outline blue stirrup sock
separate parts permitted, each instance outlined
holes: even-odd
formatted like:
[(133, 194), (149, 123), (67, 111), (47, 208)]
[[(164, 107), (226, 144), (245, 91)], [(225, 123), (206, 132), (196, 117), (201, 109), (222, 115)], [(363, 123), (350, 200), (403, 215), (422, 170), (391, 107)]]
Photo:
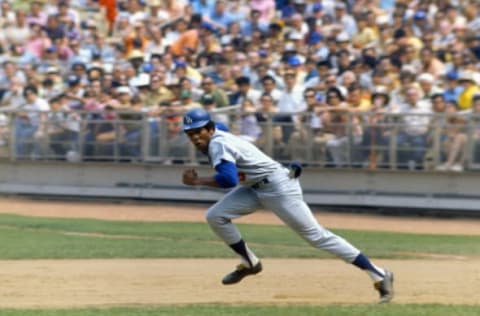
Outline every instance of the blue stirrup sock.
[(229, 245), (241, 258), (246, 267), (252, 267), (256, 265), (259, 261), (259, 260), (242, 239), (238, 242), (234, 244)]
[(355, 259), (352, 263), (354, 265), (367, 272), (367, 274), (371, 277), (374, 282), (377, 282), (383, 280), (385, 273), (383, 269), (378, 267), (371, 262), (364, 254), (360, 253)]

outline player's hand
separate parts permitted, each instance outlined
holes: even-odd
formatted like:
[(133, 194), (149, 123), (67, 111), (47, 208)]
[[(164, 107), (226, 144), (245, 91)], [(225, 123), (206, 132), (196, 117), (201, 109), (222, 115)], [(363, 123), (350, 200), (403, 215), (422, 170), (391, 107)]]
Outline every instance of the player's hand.
[(196, 180), (198, 179), (198, 175), (195, 169), (188, 169), (184, 171), (183, 176), (183, 183), (187, 185), (196, 185)]

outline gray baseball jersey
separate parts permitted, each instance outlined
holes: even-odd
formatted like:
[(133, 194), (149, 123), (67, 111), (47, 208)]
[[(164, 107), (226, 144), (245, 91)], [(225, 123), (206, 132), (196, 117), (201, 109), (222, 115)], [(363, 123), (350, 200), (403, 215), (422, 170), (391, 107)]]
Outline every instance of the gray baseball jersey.
[(246, 185), (255, 183), (267, 177), (268, 175), (281, 168), (280, 164), (265, 154), (255, 146), (249, 142), (230, 133), (217, 130), (212, 137), (209, 144), (209, 157), (212, 167), (217, 166), (223, 160), (235, 163), (239, 172), (242, 176), (242, 183)]
[(269, 157), (252, 144), (232, 134), (216, 130), (210, 141), (208, 155), (213, 168), (223, 160), (235, 163), (239, 172), (245, 174), (245, 181), (231, 191), (209, 209), (206, 216), (208, 223), (216, 234), (229, 245), (239, 242), (242, 238), (239, 231), (231, 220), (253, 212), (258, 209), (263, 208), (270, 209), (285, 223), (313, 246), (317, 248), (326, 250), (348, 262), (353, 262), (360, 252), (359, 250), (342, 238), (334, 234), (320, 225), (316, 220), (308, 206), (304, 201), (302, 191), (298, 179), (289, 178), (289, 170)]

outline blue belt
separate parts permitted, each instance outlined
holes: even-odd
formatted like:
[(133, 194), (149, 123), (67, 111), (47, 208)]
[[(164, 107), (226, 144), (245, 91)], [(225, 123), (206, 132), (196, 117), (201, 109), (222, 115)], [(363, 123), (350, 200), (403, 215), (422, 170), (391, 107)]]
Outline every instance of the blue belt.
[(254, 189), (258, 189), (262, 187), (264, 185), (269, 183), (271, 182), (267, 179), (269, 178), (265, 178), (257, 182), (251, 186)]

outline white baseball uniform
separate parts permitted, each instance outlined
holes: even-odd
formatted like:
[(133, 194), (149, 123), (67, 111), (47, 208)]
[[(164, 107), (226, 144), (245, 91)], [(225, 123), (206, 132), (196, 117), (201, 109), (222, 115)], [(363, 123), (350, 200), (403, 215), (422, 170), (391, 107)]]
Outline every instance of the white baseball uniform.
[(217, 166), (223, 160), (235, 163), (240, 175), (241, 185), (233, 189), (207, 211), (206, 218), (213, 231), (229, 245), (239, 242), (242, 238), (239, 231), (231, 220), (253, 212), (260, 208), (270, 209), (285, 223), (313, 246), (327, 251), (341, 258), (350, 263), (359, 255), (360, 251), (344, 239), (334, 234), (320, 225), (314, 217), (310, 209), (303, 199), (302, 190), (298, 180), (289, 176), (289, 170), (265, 154), (254, 145), (232, 134), (216, 130), (209, 142), (208, 154), (212, 167)]

